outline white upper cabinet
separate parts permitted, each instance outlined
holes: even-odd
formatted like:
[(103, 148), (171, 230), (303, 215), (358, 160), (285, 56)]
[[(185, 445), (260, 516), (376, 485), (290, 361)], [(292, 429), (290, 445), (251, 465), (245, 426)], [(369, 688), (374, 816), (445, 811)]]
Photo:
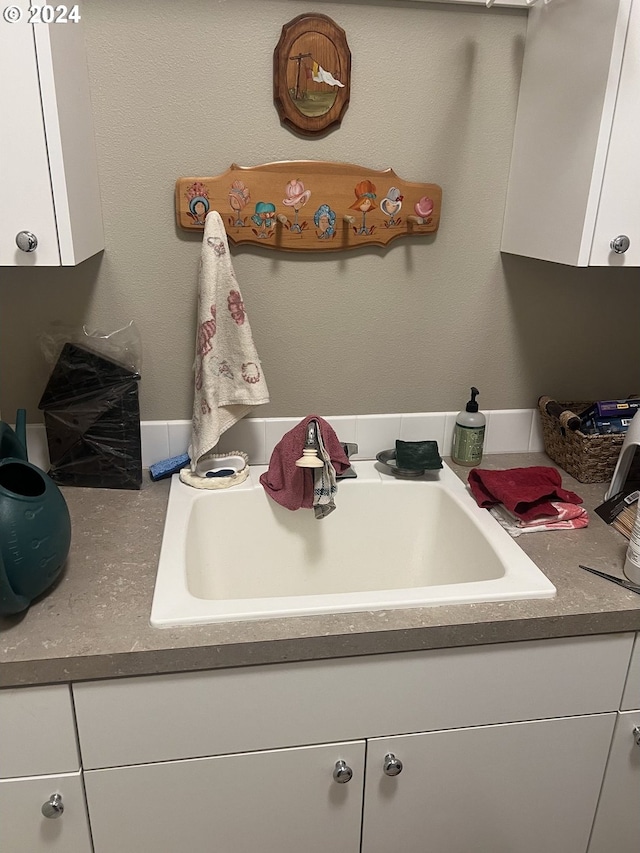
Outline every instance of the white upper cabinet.
[[(73, 266), (104, 248), (99, 190), (88, 77), (81, 22), (30, 23), (29, 1), (23, 0), (12, 7), (21, 10), (21, 19), (13, 24), (0, 18), (0, 78), (4, 81), (0, 92), (0, 266)], [(64, 7), (44, 7), (58, 10)]]
[(527, 33), (501, 249), (505, 252), (577, 266), (640, 266), (640, 173), (634, 160), (640, 147), (640, 115), (637, 104), (640, 93), (640, 0), (554, 0), (549, 4), (537, 3), (529, 13)]

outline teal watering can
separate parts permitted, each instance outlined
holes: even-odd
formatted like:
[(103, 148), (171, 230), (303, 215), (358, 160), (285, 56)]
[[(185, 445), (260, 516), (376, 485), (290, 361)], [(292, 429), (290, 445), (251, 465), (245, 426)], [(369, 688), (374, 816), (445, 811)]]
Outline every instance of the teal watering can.
[(71, 524), (67, 505), (57, 485), (40, 469), (27, 461), (26, 438), (26, 410), (21, 409), (17, 411), (15, 431), (4, 422), (0, 422), (0, 614), (13, 614), (25, 610), (35, 598), (47, 589), (60, 574), (68, 554), (71, 537)]

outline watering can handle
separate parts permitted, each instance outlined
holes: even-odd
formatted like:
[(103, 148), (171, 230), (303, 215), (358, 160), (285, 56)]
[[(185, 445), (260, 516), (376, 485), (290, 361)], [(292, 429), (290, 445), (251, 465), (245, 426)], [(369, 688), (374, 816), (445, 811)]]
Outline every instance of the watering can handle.
[(28, 461), (26, 434), (26, 409), (22, 408), (17, 410), (16, 417), (15, 432), (24, 449), (24, 459)]
[(16, 417), (16, 426), (14, 430), (6, 423), (0, 422), (0, 460), (7, 458), (14, 458), (22, 461), (27, 461), (26, 435), (26, 410), (18, 409)]
[(30, 602), (26, 597), (16, 594), (12, 588), (6, 572), (1, 552), (0, 554), (0, 614), (11, 614), (18, 613), (24, 610), (29, 606)]

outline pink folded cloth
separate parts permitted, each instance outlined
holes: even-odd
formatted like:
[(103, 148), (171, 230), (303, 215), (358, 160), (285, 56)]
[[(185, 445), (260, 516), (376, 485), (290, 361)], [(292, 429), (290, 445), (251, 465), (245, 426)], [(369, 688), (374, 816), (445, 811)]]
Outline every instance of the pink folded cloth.
[(313, 469), (297, 467), (294, 462), (301, 457), (305, 441), (307, 424), (312, 420), (317, 421), (324, 447), (337, 474), (341, 474), (351, 465), (333, 429), (328, 422), (316, 415), (310, 415), (286, 433), (274, 449), (270, 459), (268, 470), (260, 478), (261, 483), (270, 497), (282, 506), (290, 510), (296, 510), (300, 508), (313, 508), (314, 484)]
[(552, 504), (558, 515), (541, 517), (535, 520), (527, 522), (517, 517), (501, 504), (490, 508), (491, 513), (512, 536), (516, 537), (523, 533), (541, 532), (556, 530), (578, 529), (588, 527), (589, 519), (587, 511), (576, 504), (552, 501)]
[(580, 496), (561, 487), (561, 475), (555, 468), (544, 466), (532, 466), (527, 468), (517, 468), (502, 470), (473, 469), (468, 476), (469, 487), (479, 506), (488, 508), (501, 503), (512, 513), (525, 521), (530, 521), (542, 517), (559, 515), (553, 501), (580, 505), (583, 501)]

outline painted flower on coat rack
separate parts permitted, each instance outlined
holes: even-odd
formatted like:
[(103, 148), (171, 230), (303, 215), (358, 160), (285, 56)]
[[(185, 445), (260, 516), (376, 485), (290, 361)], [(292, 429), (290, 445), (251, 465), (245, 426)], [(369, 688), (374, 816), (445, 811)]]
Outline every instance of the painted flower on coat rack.
[(273, 232), (273, 227), (275, 223), (275, 205), (270, 202), (264, 202), (260, 201), (255, 204), (255, 212), (251, 218), (256, 225), (260, 226), (260, 230), (252, 229), (254, 234), (259, 238), (266, 239), (272, 236)]
[(314, 222), (318, 230), (316, 232), (318, 239), (323, 240), (333, 239), (335, 235), (336, 212), (327, 204), (322, 204), (316, 211), (314, 215)]
[(434, 201), (429, 197), (422, 197), (415, 203), (414, 208), (418, 218), (418, 224), (430, 224), (434, 208)]
[(354, 232), (359, 235), (370, 235), (374, 233), (375, 226), (366, 227), (366, 214), (372, 210), (377, 208), (376, 200), (376, 187), (370, 180), (363, 180), (358, 183), (354, 189), (356, 200), (349, 208), (362, 213), (362, 221), (360, 227), (354, 226)]
[(246, 206), (250, 200), (250, 192), (242, 180), (234, 180), (231, 185), (228, 195), (228, 200), (230, 208), (234, 211), (235, 220), (229, 220), (229, 224), (238, 227), (244, 227), (246, 223), (245, 219), (240, 217), (240, 213)]
[(298, 179), (289, 181), (285, 191), (287, 196), (283, 201), (284, 205), (293, 209), (294, 213), (294, 221), (288, 226), (291, 233), (301, 233), (307, 226), (306, 221), (299, 225), (298, 216), (300, 210), (308, 201), (311, 195), (311, 190), (306, 190), (303, 182)]
[(187, 188), (185, 195), (188, 201), (188, 216), (193, 220), (195, 225), (202, 225), (210, 209), (209, 194), (207, 187), (203, 182), (197, 181)]
[(402, 221), (401, 217), (396, 217), (399, 213), (401, 209), (404, 196), (402, 195), (397, 187), (390, 187), (385, 197), (380, 203), (380, 210), (389, 218), (384, 222), (385, 228), (394, 227), (400, 225)]

